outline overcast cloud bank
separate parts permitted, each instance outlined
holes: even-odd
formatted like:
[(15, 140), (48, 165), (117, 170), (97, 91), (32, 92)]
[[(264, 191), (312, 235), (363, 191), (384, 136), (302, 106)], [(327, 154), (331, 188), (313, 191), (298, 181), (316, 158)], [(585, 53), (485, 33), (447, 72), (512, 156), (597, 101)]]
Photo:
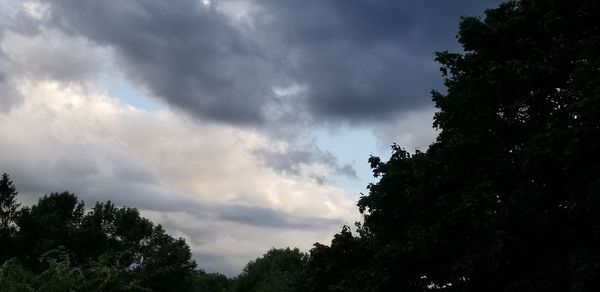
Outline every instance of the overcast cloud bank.
[[(354, 204), (360, 194), (336, 182), (333, 177), (367, 181), (351, 162), (339, 159), (335, 152), (320, 149), (314, 135), (315, 130), (358, 127), (371, 129), (383, 148), (395, 141), (409, 148), (425, 148), (432, 140), (430, 90), (441, 86), (437, 67), (433, 62), (433, 50), (456, 49), (454, 37), (459, 15), (479, 13), (499, 1), (245, 1), (228, 0), (214, 1), (73, 1), (54, 0), (48, 1), (0, 1), (0, 160), (1, 168), (13, 176), (25, 203), (31, 203), (43, 193), (68, 189), (90, 204), (105, 200), (142, 209), (145, 215), (165, 225), (170, 233), (187, 238), (201, 267), (234, 275), (244, 263), (272, 247), (298, 246), (306, 251), (316, 241), (326, 242), (344, 224), (351, 224), (359, 218)], [(127, 105), (127, 94), (113, 93), (105, 84), (115, 81), (131, 86), (159, 105), (157, 110)], [(355, 159), (364, 165), (371, 149), (365, 149), (364, 156)], [(361, 146), (359, 141), (354, 145), (339, 145), (340, 149)]]

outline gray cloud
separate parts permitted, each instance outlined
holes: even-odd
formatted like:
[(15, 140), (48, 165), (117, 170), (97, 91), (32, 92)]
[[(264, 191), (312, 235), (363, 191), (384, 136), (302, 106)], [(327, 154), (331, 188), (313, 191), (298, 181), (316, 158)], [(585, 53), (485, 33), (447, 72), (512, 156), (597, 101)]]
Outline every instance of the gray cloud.
[[(218, 218), (199, 216), (195, 213), (189, 213), (204, 224), (194, 224), (188, 221), (190, 217), (183, 219), (179, 215), (161, 211), (165, 215), (155, 221), (159, 222), (168, 230), (176, 235), (180, 234), (185, 236), (188, 243), (192, 246), (194, 257), (202, 269), (224, 273), (230, 276), (235, 276), (248, 261), (257, 257), (271, 247), (300, 246), (306, 252), (315, 241), (328, 239), (320, 236), (314, 236), (325, 230), (334, 231), (339, 229), (343, 224), (347, 224), (351, 222), (321, 218), (305, 218), (284, 216), (276, 211), (250, 207), (244, 210), (236, 209), (221, 211)], [(288, 223), (282, 225), (274, 224), (279, 218)], [(223, 242), (229, 241), (235, 237), (235, 242), (223, 246)], [(264, 222), (257, 222), (257, 218), (268, 219)], [(251, 250), (247, 252), (248, 244), (252, 245)], [(215, 252), (214, 248), (218, 250), (223, 249), (227, 251)], [(265, 212), (270, 214), (265, 216), (260, 215)], [(271, 241), (265, 241), (264, 238), (271, 238)], [(305, 237), (315, 238), (307, 241)], [(196, 248), (202, 245), (206, 248)], [(253, 246), (258, 243), (260, 247)]]
[(454, 37), (458, 26), (458, 18), (465, 14), (478, 14), (487, 6), (497, 1), (367, 1), (270, 1), (268, 12), (270, 16), (264, 26), (283, 32), (280, 46), (286, 46), (296, 52), (299, 63), (289, 68), (291, 75), (299, 82), (308, 86), (307, 102), (313, 115), (320, 119), (339, 119), (354, 122), (364, 120), (389, 120), (393, 115), (420, 107), (430, 102), (429, 91), (441, 84), (437, 68), (433, 61), (433, 51), (456, 48)]
[(271, 74), (262, 51), (254, 42), (232, 26), (229, 19), (198, 1), (185, 0), (174, 2), (152, 1), (52, 1), (51, 18), (54, 24), (71, 33), (84, 36), (100, 44), (114, 49), (118, 55), (117, 66), (124, 68), (131, 79), (148, 88), (157, 96), (177, 107), (209, 119), (234, 123), (260, 123), (264, 118), (261, 113), (270, 91), (266, 85), (276, 78)]
[[(60, 155), (55, 158), (55, 162), (47, 168), (40, 168), (36, 171), (25, 169), (9, 162), (5, 164), (18, 185), (20, 191), (26, 194), (31, 194), (25, 200), (30, 202), (32, 197), (38, 197), (44, 193), (65, 191), (65, 188), (75, 193), (91, 207), (97, 200), (105, 201), (110, 200), (119, 205), (130, 206), (146, 210), (165, 212), (185, 212), (200, 220), (222, 220), (229, 221), (244, 225), (280, 229), (316, 229), (331, 225), (338, 226), (343, 225), (342, 221), (317, 217), (303, 217), (278, 211), (268, 207), (248, 205), (247, 203), (221, 203), (198, 198), (192, 198), (160, 184), (157, 178), (137, 162), (120, 153), (103, 149), (97, 152), (95, 158), (85, 155), (79, 146), (69, 150), (69, 155)], [(101, 170), (107, 166), (111, 167), (109, 171)]]
[[(484, 8), (496, 4), (498, 0), (424, 1), (215, 1), (209, 6), (195, 0), (186, 0), (174, 2), (152, 1), (78, 1), (54, 0), (50, 2), (53, 24), (71, 33), (84, 36), (98, 43), (115, 49), (121, 63), (131, 78), (171, 104), (203, 118), (231, 123), (256, 124), (294, 120), (273, 114), (272, 107), (282, 100), (273, 91), (273, 87), (303, 86), (304, 90), (285, 103), (302, 104), (295, 107), (306, 111), (314, 121), (382, 121), (408, 110), (421, 107), (429, 102), (429, 90), (441, 84), (437, 68), (432, 59), (432, 51), (456, 48), (454, 39), (459, 15), (480, 13)], [(235, 3), (244, 3), (253, 8), (237, 12)], [(236, 12), (246, 15), (246, 22), (235, 18)]]
[(305, 144), (296, 146), (292, 145), (283, 149), (276, 149), (263, 147), (255, 150), (253, 154), (259, 158), (263, 163), (278, 172), (286, 174), (301, 175), (303, 166), (308, 166), (312, 164), (321, 164), (334, 170), (335, 173), (344, 175), (350, 178), (356, 178), (356, 172), (350, 164), (340, 165), (336, 157), (328, 151), (323, 151), (313, 144)]
[(280, 229), (284, 228), (305, 229), (318, 229), (324, 226), (339, 226), (343, 225), (343, 221), (316, 217), (310, 218), (306, 218), (291, 216), (271, 209), (258, 206), (228, 205), (223, 208), (213, 208), (219, 211), (218, 218), (243, 224), (263, 227), (267, 227)]
[(2, 44), (2, 49), (11, 65), (11, 74), (16, 75), (20, 74), (39, 79), (57, 80), (67, 83), (87, 80), (101, 72), (108, 62), (104, 55), (101, 51), (95, 48), (83, 38), (72, 38), (57, 30), (46, 30), (32, 35), (9, 32), (5, 35)]
[(12, 83), (5, 74), (4, 75), (0, 66), (0, 113), (5, 113), (9, 111), (14, 107), (21, 103), (23, 101), (22, 96), (14, 87)]
[[(15, 87), (13, 77), (11, 73), (12, 67), (8, 57), (0, 45), (0, 113), (5, 113), (9, 111), (14, 107), (22, 102), (23, 98)], [(9, 13), (0, 13), (0, 40), (2, 40), (6, 34), (6, 30), (9, 25), (9, 20), (10, 15), (5, 15)]]

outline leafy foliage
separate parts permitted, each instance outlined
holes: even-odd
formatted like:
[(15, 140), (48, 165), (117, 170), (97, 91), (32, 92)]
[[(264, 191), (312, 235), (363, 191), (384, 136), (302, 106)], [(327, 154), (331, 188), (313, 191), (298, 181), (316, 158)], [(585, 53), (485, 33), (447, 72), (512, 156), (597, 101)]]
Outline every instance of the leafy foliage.
[(330, 246), (316, 243), (310, 253), (306, 270), (306, 282), (303, 291), (368, 291), (373, 287), (368, 276), (368, 266), (369, 260), (367, 256), (367, 250), (366, 241), (352, 235), (350, 228), (348, 226), (344, 226), (339, 234), (335, 234)]
[(15, 221), (18, 214), (17, 212), (20, 205), (16, 200), (18, 193), (13, 183), (8, 174), (4, 173), (0, 178), (0, 262), (8, 259), (14, 247), (12, 237), (15, 231)]
[(274, 292), (303, 291), (301, 288), (304, 282), (304, 269), (308, 257), (297, 249), (287, 249), (272, 249), (260, 258), (248, 263), (241, 274), (237, 277), (233, 291)]
[(189, 247), (182, 238), (176, 239), (167, 234), (163, 228), (142, 217), (137, 209), (125, 207), (117, 208), (111, 202), (97, 203), (90, 211), (85, 211), (84, 204), (74, 195), (67, 192), (45, 195), (33, 206), (20, 209), (15, 199), (17, 192), (8, 175), (4, 173), (0, 185), (9, 203), (3, 203), (4, 210), (10, 210), (15, 216), (7, 221), (11, 231), (3, 233), (7, 242), (11, 243), (11, 249), (1, 251), (6, 259), (0, 269), (0, 287), (5, 291), (196, 291), (203, 282), (197, 280), (200, 274), (196, 269), (196, 263), (192, 260)]
[(386, 162), (374, 157), (370, 159), (374, 174), (380, 181), (369, 186), (370, 193), (359, 200), (359, 208), (364, 215), (363, 240), (369, 243), (372, 260), (369, 265), (377, 284), (376, 291), (402, 290), (409, 291), (439, 290), (450, 291), (592, 291), (600, 289), (599, 225), (600, 133), (597, 118), (600, 114), (600, 59), (597, 53), (600, 49), (600, 5), (595, 1), (524, 0), (506, 2), (496, 9), (487, 10), (485, 20), (469, 17), (461, 20), (459, 39), (465, 50), (462, 54), (445, 52), (436, 54), (446, 81), (447, 93), (433, 92), (437, 110), (434, 124), (440, 131), (437, 141), (425, 152), (409, 153), (395, 145), (390, 160)]
[(195, 291), (200, 292), (223, 292), (230, 291), (233, 284), (233, 280), (221, 274), (217, 273), (208, 273), (202, 270), (198, 270), (194, 279), (194, 283)]

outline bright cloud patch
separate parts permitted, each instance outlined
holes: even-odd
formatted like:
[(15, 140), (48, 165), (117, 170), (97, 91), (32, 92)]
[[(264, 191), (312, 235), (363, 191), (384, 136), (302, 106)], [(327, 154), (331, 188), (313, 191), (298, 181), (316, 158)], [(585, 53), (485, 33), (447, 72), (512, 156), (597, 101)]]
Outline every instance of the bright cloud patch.
[[(29, 201), (43, 193), (68, 189), (90, 204), (97, 200), (112, 200), (118, 204), (138, 207), (151, 217), (164, 224), (175, 234), (188, 239), (201, 265), (208, 259), (208, 269), (217, 269), (232, 273), (248, 260), (273, 246), (299, 245), (307, 249), (316, 241), (324, 241), (343, 224), (350, 224), (357, 218), (353, 208), (355, 197), (332, 185), (323, 185), (299, 175), (283, 174), (263, 165), (253, 153), (270, 142), (257, 133), (220, 125), (200, 124), (167, 110), (148, 112), (123, 104), (98, 89), (47, 81), (43, 82), (24, 82), (20, 84), (21, 93), (27, 97), (23, 104), (0, 116), (0, 146), (4, 150), (0, 157), (0, 164), (11, 172)], [(311, 173), (312, 164), (307, 164), (307, 176)], [(315, 171), (322, 172), (324, 168), (315, 164)]]

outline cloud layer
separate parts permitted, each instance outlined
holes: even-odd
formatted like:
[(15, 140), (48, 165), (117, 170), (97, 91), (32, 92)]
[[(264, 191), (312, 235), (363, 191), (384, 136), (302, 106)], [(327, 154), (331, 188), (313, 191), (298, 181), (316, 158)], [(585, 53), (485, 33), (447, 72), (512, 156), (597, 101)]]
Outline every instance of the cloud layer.
[[(24, 198), (30, 202), (43, 193), (68, 189), (90, 204), (97, 200), (111, 200), (119, 205), (133, 206), (142, 209), (168, 227), (170, 231), (189, 239), (198, 258), (209, 256), (219, 260), (219, 267), (207, 266), (233, 274), (245, 262), (274, 245), (300, 245), (307, 249), (314, 242), (327, 240), (326, 231), (334, 232), (343, 224), (351, 223), (357, 218), (353, 211), (354, 199), (339, 188), (332, 185), (321, 185), (300, 175), (281, 175), (254, 158), (252, 152), (266, 141), (260, 134), (238, 130), (229, 126), (217, 125), (204, 126), (168, 111), (147, 112), (128, 106), (90, 86), (68, 85), (48, 81), (32, 83), (22, 82), (19, 89), (27, 99), (19, 106), (0, 116), (0, 146), (7, 155), (0, 155), (0, 166), (12, 174)], [(265, 240), (264, 235), (270, 233), (287, 233), (291, 237), (283, 241)], [(223, 247), (221, 240), (234, 241), (222, 254), (209, 252), (215, 245)], [(313, 166), (316, 172), (323, 171), (319, 165), (306, 163), (307, 176)], [(242, 236), (246, 229), (256, 232), (254, 236)], [(236, 244), (248, 244), (256, 248), (242, 249)], [(232, 259), (229, 250), (238, 256), (244, 260)]]
[(340, 1), (241, 1), (229, 0), (206, 2), (191, 0), (172, 2), (134, 0), (125, 2), (116, 0), (99, 1), (87, 0), (79, 1), (47, 0), (47, 24), (115, 50), (119, 64), (131, 79), (148, 88), (159, 98), (174, 106), (188, 111), (202, 118), (230, 123), (252, 124), (296, 122), (308, 116), (311, 121), (339, 120), (352, 122), (389, 119), (394, 115), (429, 104), (429, 90), (440, 85), (436, 64), (432, 62), (433, 51), (456, 48), (454, 39), (458, 17), (465, 14), (479, 14), (494, 1)]
[[(306, 251), (316, 241), (327, 242), (342, 224), (351, 224), (359, 218), (355, 205), (359, 193), (354, 186), (368, 182), (354, 161), (364, 162), (374, 149), (346, 150), (367, 145), (351, 138), (364, 138), (351, 131), (367, 129), (385, 147), (395, 141), (410, 148), (425, 148), (432, 140), (430, 90), (441, 85), (437, 68), (432, 59), (432, 51), (456, 48), (454, 37), (459, 15), (478, 14), (499, 1), (370, 1), (191, 0), (171, 1), (66, 0), (20, 1), (0, 0), (0, 150), (0, 170), (11, 173), (25, 203), (31, 204), (43, 193), (68, 189), (90, 204), (99, 200), (140, 208), (145, 216), (164, 225), (169, 232), (186, 239), (201, 267), (233, 275), (241, 270), (242, 265), (272, 247), (298, 246)], [(345, 127), (351, 140), (323, 151), (319, 146), (327, 144), (317, 134)], [(157, 103), (155, 109), (129, 105), (132, 90)], [(362, 156), (349, 158), (337, 153), (360, 152)], [(126, 84), (127, 90), (114, 89), (114, 84)], [(340, 177), (353, 183), (342, 185)]]

